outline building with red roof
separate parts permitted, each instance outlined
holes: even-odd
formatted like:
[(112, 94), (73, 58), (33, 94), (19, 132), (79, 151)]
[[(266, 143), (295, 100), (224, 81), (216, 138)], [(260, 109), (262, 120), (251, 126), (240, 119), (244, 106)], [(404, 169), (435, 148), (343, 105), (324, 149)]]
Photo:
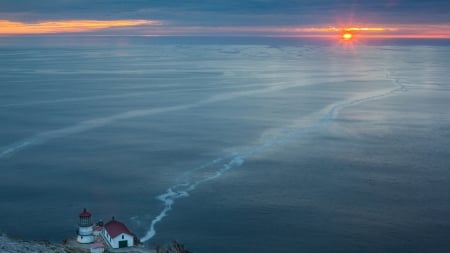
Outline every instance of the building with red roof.
[(123, 223), (118, 221), (113, 217), (111, 221), (107, 222), (104, 226), (104, 229), (103, 236), (106, 242), (113, 248), (121, 248), (130, 247), (134, 246), (134, 236), (129, 230)]
[(99, 242), (95, 243), (90, 245), (90, 253), (103, 253), (105, 249), (105, 247), (103, 243)]

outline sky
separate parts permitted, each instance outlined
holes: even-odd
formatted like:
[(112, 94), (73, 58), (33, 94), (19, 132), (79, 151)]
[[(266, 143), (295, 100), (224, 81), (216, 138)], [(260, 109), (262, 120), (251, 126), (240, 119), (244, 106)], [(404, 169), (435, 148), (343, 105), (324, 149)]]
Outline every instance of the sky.
[(0, 0), (0, 35), (87, 33), (93, 35), (143, 35), (148, 36), (171, 35), (216, 35), (220, 36), (241, 35), (318, 37), (325, 36), (350, 28), (384, 28), (382, 29), (353, 29), (353, 33), (364, 33), (368, 37), (391, 37), (450, 38), (450, 1), (446, 0), (330, 0), (167, 0), (32, 0)]

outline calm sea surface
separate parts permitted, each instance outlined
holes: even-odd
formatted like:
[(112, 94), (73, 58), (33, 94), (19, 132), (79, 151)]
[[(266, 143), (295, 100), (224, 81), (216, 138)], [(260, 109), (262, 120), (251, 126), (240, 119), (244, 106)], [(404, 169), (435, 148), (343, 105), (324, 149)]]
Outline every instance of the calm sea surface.
[(272, 40), (239, 42), (195, 41), (121, 38), (24, 38), (0, 38), (0, 230), (23, 238), (59, 241), (74, 234), (79, 213), (85, 206), (94, 216), (94, 220), (108, 220), (113, 216), (127, 224), (131, 231), (151, 246), (178, 240), (195, 253), (347, 252), (450, 252), (450, 46), (447, 42), (426, 44), (404, 43), (350, 46), (291, 40), (287, 42)]

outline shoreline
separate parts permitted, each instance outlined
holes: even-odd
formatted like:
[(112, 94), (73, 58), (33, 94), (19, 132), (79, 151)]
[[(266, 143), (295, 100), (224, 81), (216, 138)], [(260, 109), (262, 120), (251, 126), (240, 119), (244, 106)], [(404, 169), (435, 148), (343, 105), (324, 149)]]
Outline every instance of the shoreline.
[[(3, 232), (0, 232), (0, 252), (5, 253), (26, 253), (35, 252), (58, 253), (86, 253), (90, 252), (90, 244), (79, 244), (76, 240), (76, 238), (69, 238), (64, 240), (64, 243), (51, 242), (47, 240), (26, 240), (11, 236)], [(119, 249), (106, 248), (104, 252), (124, 252), (147, 253), (153, 253), (157, 252), (153, 249), (145, 248), (141, 246), (136, 246), (127, 248)]]
[(81, 253), (86, 251), (78, 251), (75, 249), (71, 249), (65, 246), (61, 243), (56, 243), (45, 240), (24, 240), (16, 237), (10, 236), (4, 232), (0, 232), (0, 252), (9, 253), (18, 253), (37, 252), (60, 253), (68, 252), (75, 253)]
[[(3, 232), (0, 232), (0, 253), (39, 253), (43, 252), (48, 253), (87, 253), (91, 252), (91, 244), (82, 244), (78, 243), (75, 237), (66, 239), (61, 243), (51, 242), (47, 240), (26, 240), (11, 236)], [(137, 246), (115, 249), (106, 247), (104, 252), (117, 253), (159, 253), (163, 252), (176, 253), (192, 253), (185, 249), (183, 244), (181, 244), (173, 240), (172, 243), (162, 247), (159, 246), (154, 249), (147, 248), (141, 244)]]

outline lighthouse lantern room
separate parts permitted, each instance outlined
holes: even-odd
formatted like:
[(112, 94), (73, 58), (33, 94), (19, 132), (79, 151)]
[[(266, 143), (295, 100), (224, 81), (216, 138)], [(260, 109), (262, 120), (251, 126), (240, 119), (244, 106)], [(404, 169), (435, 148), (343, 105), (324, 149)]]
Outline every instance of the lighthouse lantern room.
[(90, 243), (94, 242), (93, 228), (92, 217), (91, 213), (89, 213), (84, 207), (84, 210), (80, 213), (79, 218), (79, 224), (77, 240), (80, 243)]

